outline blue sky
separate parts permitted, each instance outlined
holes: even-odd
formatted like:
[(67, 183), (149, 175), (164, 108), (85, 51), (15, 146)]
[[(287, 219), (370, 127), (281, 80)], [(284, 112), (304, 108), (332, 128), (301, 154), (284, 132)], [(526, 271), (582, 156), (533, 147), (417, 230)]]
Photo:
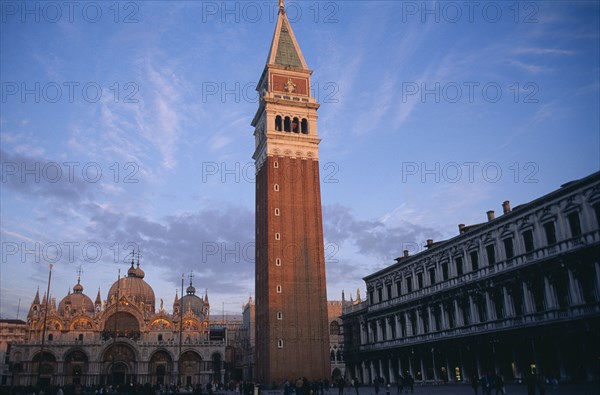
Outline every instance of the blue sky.
[[(147, 282), (170, 307), (182, 273), (194, 272), (194, 286), (208, 291), (214, 315), (223, 311), (235, 313), (254, 291), (254, 185), (252, 119), (257, 107), (255, 85), (262, 74), (275, 26), (277, 2), (148, 1), (116, 2), (3, 2), (0, 10), (1, 150), (2, 166), (0, 316), (14, 319), (21, 299), (20, 319), (25, 315), (37, 287), (45, 291), (49, 262), (54, 262), (51, 294), (59, 301), (75, 283), (80, 265), (85, 293), (94, 298), (99, 288), (104, 299), (119, 270), (127, 271), (126, 252), (139, 245)], [(319, 118), (321, 181), (329, 298), (334, 299), (363, 287), (362, 277), (393, 262), (405, 248), (417, 253), (429, 238), (440, 240), (457, 235), (457, 224), (484, 222), (487, 209), (501, 213), (501, 202), (509, 199), (514, 207), (600, 169), (599, 110), (599, 5), (596, 1), (484, 2), (324, 1), (286, 1), (287, 13), (312, 75), (313, 93), (320, 101)]]

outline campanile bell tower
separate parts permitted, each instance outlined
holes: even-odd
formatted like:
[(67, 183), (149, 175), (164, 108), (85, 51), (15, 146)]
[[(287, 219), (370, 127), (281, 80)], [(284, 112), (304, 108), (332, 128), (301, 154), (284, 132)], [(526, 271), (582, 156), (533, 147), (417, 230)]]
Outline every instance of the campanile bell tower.
[(266, 385), (277, 384), (303, 376), (310, 380), (330, 378), (329, 341), (325, 269), (318, 150), (317, 110), (320, 106), (311, 95), (310, 86), (311, 75), (286, 15), (282, 0), (280, 0), (278, 18), (267, 62), (257, 87), (259, 94), (259, 107), (252, 122), (256, 145), (253, 157), (256, 167), (256, 305), (256, 350), (255, 359), (256, 379)]

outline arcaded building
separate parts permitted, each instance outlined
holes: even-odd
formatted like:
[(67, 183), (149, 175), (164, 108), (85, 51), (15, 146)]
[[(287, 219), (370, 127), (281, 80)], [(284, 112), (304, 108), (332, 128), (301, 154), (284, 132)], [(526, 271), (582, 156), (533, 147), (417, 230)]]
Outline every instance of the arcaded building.
[(409, 257), (407, 252), (393, 264), (364, 278), (368, 293), (366, 302), (344, 308), (345, 358), (349, 375), (367, 383), (381, 377), (387, 382), (395, 382), (399, 375), (411, 375), (420, 382), (464, 382), (495, 370), (507, 381), (518, 381), (531, 372), (562, 381), (598, 380), (599, 365), (600, 301), (600, 172), (566, 184), (558, 189), (533, 201), (511, 209), (508, 200), (502, 206), (502, 215), (497, 217), (492, 210), (487, 213), (487, 222), (471, 226), (459, 225), (459, 234), (448, 240), (437, 242), (429, 240), (425, 251)]
[(210, 322), (210, 308), (207, 292), (203, 297), (197, 296), (191, 278), (184, 294), (180, 298), (176, 293), (171, 313), (164, 308), (162, 299), (157, 307), (153, 289), (145, 280), (145, 274), (138, 259), (137, 266), (132, 262), (126, 276), (119, 277), (103, 299), (99, 289), (94, 302), (87, 294), (79, 278), (71, 291), (57, 303), (54, 297), (40, 299), (38, 289), (28, 313), (24, 339), (18, 339), (11, 344), (10, 355), (13, 385), (59, 385), (80, 384), (85, 385), (108, 384), (178, 384), (195, 385), (210, 382), (222, 382), (225, 377), (225, 334), (223, 328), (215, 328)]

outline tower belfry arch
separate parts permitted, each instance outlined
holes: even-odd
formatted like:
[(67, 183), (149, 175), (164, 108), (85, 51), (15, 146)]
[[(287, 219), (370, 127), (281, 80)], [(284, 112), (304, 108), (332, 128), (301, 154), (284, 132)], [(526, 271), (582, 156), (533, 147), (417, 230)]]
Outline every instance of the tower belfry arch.
[(285, 12), (284, 1), (280, 0), (278, 17), (266, 65), (257, 87), (260, 99), (258, 109), (252, 123), (255, 129), (255, 151), (253, 157), (257, 169), (256, 186), (256, 379), (263, 383), (281, 383), (285, 380), (302, 376), (312, 380), (329, 378), (330, 370), (324, 252), (319, 169), (317, 114), (319, 105), (310, 92), (310, 79), (313, 72), (308, 67)]

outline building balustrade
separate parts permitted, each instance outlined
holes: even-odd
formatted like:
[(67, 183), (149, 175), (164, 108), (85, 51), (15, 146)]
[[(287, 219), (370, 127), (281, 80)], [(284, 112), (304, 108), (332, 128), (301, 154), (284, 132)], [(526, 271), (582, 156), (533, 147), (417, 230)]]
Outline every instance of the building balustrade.
[(585, 234), (579, 237), (563, 240), (551, 246), (545, 246), (537, 249), (530, 253), (518, 255), (510, 259), (500, 261), (493, 265), (483, 267), (475, 271), (467, 273), (459, 277), (455, 277), (415, 291), (380, 302), (372, 304), (367, 301), (363, 304), (352, 306), (350, 310), (345, 310), (344, 314), (360, 311), (363, 308), (367, 308), (369, 313), (384, 310), (414, 300), (419, 300), (429, 295), (439, 292), (461, 287), (466, 283), (484, 279), (511, 270), (515, 270), (531, 264), (540, 260), (546, 259), (558, 254), (566, 253), (581, 247), (582, 245), (595, 243), (600, 241), (600, 231), (593, 231)]
[(537, 325), (541, 321), (549, 323), (556, 321), (570, 320), (592, 316), (600, 313), (600, 302), (589, 305), (575, 306), (573, 307), (533, 313), (517, 317), (508, 317), (500, 320), (488, 321), (450, 329), (446, 329), (438, 331), (395, 339), (383, 340), (369, 344), (364, 344), (360, 346), (360, 351), (372, 351), (411, 344), (414, 344), (437, 340), (443, 338), (457, 337), (472, 334), (481, 334), (500, 330), (513, 329), (530, 325)]

